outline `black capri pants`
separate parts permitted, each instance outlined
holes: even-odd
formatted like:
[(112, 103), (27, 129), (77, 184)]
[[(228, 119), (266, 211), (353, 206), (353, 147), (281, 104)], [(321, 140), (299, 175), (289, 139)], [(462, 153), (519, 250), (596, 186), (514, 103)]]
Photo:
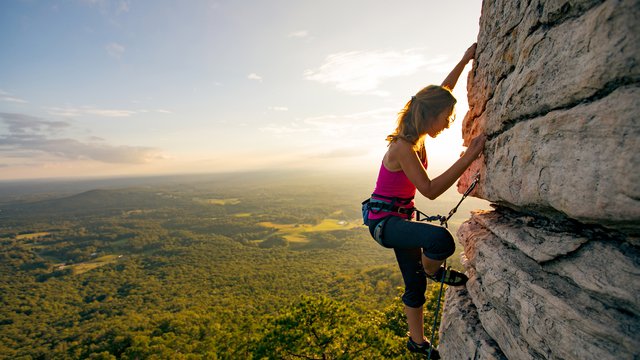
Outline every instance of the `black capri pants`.
[[(382, 233), (382, 247), (393, 248), (405, 285), (405, 291), (402, 297), (403, 304), (416, 309), (425, 303), (426, 277), (421, 259), (421, 253), (432, 260), (444, 260), (455, 252), (455, 243), (452, 235), (446, 228), (428, 223), (412, 221), (395, 216), (389, 216)], [(376, 225), (384, 219), (373, 220), (369, 227), (372, 236)]]

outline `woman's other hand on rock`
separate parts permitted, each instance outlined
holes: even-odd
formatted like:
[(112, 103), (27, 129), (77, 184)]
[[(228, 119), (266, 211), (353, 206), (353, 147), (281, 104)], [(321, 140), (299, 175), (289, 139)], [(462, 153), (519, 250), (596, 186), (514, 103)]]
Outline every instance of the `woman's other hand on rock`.
[(486, 141), (486, 136), (483, 134), (481, 134), (472, 139), (466, 152), (465, 153), (466, 156), (470, 156), (475, 159), (479, 154), (481, 154), (484, 148)]
[(474, 43), (467, 49), (462, 59), (463, 63), (467, 63), (471, 60), (475, 59), (475, 54), (477, 46), (477, 43)]

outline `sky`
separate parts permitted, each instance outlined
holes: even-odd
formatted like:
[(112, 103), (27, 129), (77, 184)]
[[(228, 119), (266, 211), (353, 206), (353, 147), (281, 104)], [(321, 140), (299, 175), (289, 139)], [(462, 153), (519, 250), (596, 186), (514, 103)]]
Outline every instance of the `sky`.
[[(244, 1), (86, 0), (34, 1), (2, 0), (0, 8), (0, 180), (70, 177), (100, 177), (290, 169), (330, 171), (359, 171), (377, 173), (386, 147), (385, 137), (395, 129), (397, 115), (409, 98), (427, 84), (440, 84), (477, 37), (481, 1), (467, 0), (433, 1), (343, 0), (248, 0)], [(457, 118), (452, 127), (427, 143), (430, 176), (435, 176), (455, 161), (463, 149), (460, 126), (467, 109), (466, 81), (469, 63), (453, 92), (458, 100)]]

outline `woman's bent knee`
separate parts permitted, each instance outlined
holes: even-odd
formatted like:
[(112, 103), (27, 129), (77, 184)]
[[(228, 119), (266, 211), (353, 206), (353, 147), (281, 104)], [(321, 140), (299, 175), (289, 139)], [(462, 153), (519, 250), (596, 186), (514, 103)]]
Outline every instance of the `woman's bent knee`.
[(402, 297), (402, 300), (405, 305), (412, 308), (418, 308), (422, 306), (426, 301), (425, 295), (424, 294), (426, 290), (426, 286), (424, 291), (417, 291), (419, 290), (414, 291), (406, 289)]
[(451, 233), (445, 228), (439, 228), (436, 234), (432, 245), (428, 248), (423, 248), (423, 254), (430, 259), (437, 260), (444, 260), (454, 254), (455, 250), (455, 242), (453, 237)]

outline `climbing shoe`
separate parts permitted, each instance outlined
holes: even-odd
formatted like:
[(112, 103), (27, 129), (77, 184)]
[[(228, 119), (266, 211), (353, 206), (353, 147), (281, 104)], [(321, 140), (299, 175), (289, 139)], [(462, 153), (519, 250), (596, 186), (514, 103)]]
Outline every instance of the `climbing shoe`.
[(442, 282), (445, 284), (452, 286), (460, 286), (466, 284), (468, 277), (464, 274), (449, 268), (445, 269), (444, 267), (440, 267), (433, 275), (426, 274), (427, 277), (437, 282)]
[(437, 349), (431, 347), (431, 344), (425, 339), (423, 339), (423, 343), (419, 344), (415, 342), (409, 337), (407, 344), (407, 348), (410, 352), (415, 353), (422, 354), (428, 356), (431, 349), (430, 359), (435, 360), (441, 359), (439, 353)]

